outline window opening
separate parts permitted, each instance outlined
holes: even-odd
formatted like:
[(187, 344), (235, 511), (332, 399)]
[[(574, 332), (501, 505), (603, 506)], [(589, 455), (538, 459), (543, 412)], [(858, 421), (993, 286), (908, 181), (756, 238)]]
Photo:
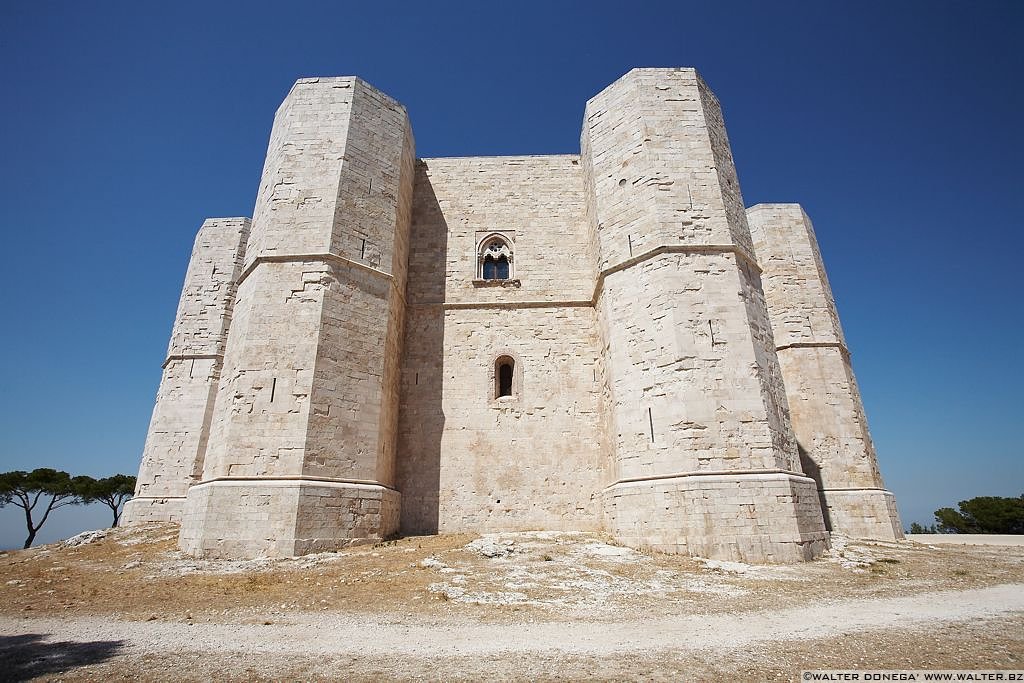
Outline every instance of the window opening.
[(509, 263), (507, 257), (502, 255), (496, 259), (489, 254), (485, 257), (483, 271), (483, 279), (488, 280), (494, 280), (509, 279)]
[(512, 396), (513, 372), (513, 366), (512, 361), (506, 361), (499, 364), (498, 382), (499, 386), (498, 397)]
[(512, 278), (512, 254), (510, 246), (503, 238), (495, 237), (485, 242), (479, 256), (480, 277), (485, 280), (507, 280)]

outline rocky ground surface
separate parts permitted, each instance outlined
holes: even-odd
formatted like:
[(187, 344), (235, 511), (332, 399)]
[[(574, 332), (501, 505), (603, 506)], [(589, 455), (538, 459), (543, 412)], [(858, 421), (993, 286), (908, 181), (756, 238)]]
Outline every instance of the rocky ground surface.
[(1024, 547), (934, 546), (919, 542), (865, 543), (836, 538), (827, 558), (798, 566), (759, 566), (635, 552), (596, 534), (543, 532), (417, 537), (297, 558), (240, 562), (197, 560), (178, 553), (174, 525), (154, 525), (83, 535), (62, 544), (0, 554), (0, 680), (307, 680), (311, 679), (520, 680), (627, 679), (676, 680), (796, 680), (804, 668), (949, 668), (1024, 669)]

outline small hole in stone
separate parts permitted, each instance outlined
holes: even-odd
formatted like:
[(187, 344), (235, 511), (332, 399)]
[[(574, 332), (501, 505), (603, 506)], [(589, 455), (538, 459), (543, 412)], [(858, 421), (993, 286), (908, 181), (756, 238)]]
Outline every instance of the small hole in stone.
[(501, 502), (499, 498), (497, 501), (496, 499), (496, 504), (500, 504)]
[(626, 185), (626, 179), (620, 179), (618, 183), (619, 186), (621, 187)]

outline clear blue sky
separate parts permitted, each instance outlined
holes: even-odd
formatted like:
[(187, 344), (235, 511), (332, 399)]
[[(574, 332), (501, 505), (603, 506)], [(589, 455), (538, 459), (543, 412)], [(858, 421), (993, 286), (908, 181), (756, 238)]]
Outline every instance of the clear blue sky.
[[(3, 330), (0, 343), (0, 471), (50, 466), (95, 476), (136, 472), (192, 239), (204, 216), (251, 215), (274, 110), (296, 77), (358, 74), (408, 106), (420, 156), (575, 153), (584, 102), (633, 66), (696, 66), (722, 101), (746, 204), (800, 201), (815, 221), (887, 483), (895, 491), (905, 523), (930, 521), (932, 509), (978, 495), (1019, 495), (1023, 490), (1021, 340), (1024, 312), (1019, 291), (1024, 240), (1018, 199), (1024, 187), (1024, 2), (680, 2), (415, 3), (5, 2), (0, 7), (0, 224), (7, 255), (0, 276)], [(41, 542), (106, 523), (106, 511), (65, 508), (42, 530)], [(23, 535), (18, 509), (0, 510), (0, 547), (20, 545)]]

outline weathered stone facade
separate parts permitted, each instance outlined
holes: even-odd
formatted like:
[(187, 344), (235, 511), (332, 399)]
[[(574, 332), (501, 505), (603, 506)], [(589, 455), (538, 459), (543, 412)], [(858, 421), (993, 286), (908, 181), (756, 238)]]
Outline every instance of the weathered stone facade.
[(301, 79), (277, 112), (253, 219), (210, 219), (201, 229), (189, 268), (128, 521), (180, 520), (182, 548), (193, 554), (234, 557), (299, 554), (402, 533), (543, 529), (606, 530), (628, 545), (727, 559), (780, 562), (811, 559), (828, 546), (828, 531), (890, 539), (902, 536), (893, 496), (884, 488), (813, 229), (799, 205), (760, 205), (745, 211), (718, 101), (693, 69), (635, 69), (587, 103), (579, 155), (416, 159), (409, 118), (401, 105), (357, 78)]

